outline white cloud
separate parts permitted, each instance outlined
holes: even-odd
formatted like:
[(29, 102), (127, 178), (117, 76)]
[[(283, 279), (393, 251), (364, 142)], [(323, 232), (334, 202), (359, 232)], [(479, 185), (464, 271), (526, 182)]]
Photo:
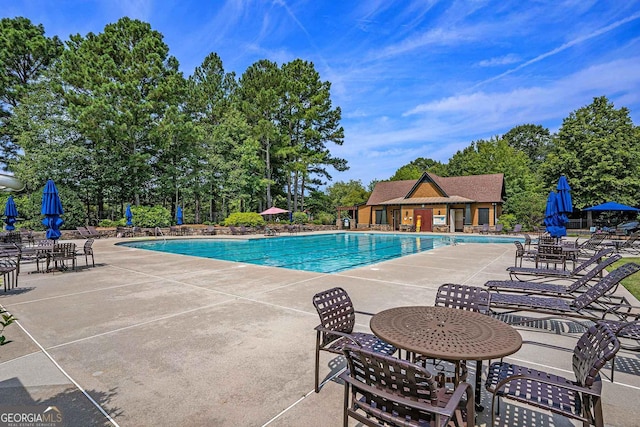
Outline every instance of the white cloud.
[(519, 62), (521, 60), (519, 56), (515, 54), (510, 54), (499, 57), (496, 57), (481, 61), (477, 64), (481, 67), (492, 67), (496, 66), (507, 65)]

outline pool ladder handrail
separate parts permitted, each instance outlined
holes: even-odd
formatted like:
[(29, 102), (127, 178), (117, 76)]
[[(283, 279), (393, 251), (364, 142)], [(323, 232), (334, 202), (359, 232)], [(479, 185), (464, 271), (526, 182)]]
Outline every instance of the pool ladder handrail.
[(163, 233), (160, 227), (156, 226), (154, 230), (154, 234), (157, 239), (158, 235), (158, 234), (163, 238), (163, 242), (166, 243), (166, 237)]

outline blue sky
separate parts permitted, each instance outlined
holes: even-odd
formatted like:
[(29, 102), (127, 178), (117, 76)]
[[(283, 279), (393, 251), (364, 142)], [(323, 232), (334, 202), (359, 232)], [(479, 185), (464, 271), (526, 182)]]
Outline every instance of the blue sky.
[(372, 179), (387, 179), (401, 166), (420, 156), (445, 161), (475, 140), (503, 134), (516, 125), (528, 123), (540, 124), (555, 132), (571, 112), (592, 102), (593, 97), (605, 95), (617, 108), (627, 107), (635, 124), (640, 126), (640, 0), (462, 1), (320, 0), (209, 0), (102, 0), (18, 0), (2, 2), (1, 17), (27, 16), (34, 24), (43, 24), (48, 36), (57, 35), (66, 42), (70, 34), (102, 33), (105, 25), (126, 16), (150, 23), (153, 29), (163, 33), (171, 54), (177, 58), (186, 77), (211, 52), (219, 53), (226, 71), (234, 71), (239, 75), (256, 60), (267, 58), (280, 64), (299, 58), (313, 62), (322, 79), (332, 82), (332, 102), (341, 108), (345, 137), (344, 146), (329, 145), (333, 155), (347, 159), (351, 170), (333, 174), (334, 181), (361, 180), (366, 186)]

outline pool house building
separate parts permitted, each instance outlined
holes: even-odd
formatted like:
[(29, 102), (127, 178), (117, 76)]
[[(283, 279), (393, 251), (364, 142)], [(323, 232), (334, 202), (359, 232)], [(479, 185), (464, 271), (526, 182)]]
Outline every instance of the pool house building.
[(497, 219), (502, 212), (502, 207), (505, 197), (504, 174), (493, 174), (447, 177), (441, 177), (432, 173), (425, 172), (418, 180), (384, 181), (376, 184), (367, 202), (357, 207), (357, 228), (393, 231), (478, 232), (485, 223), (494, 229)]

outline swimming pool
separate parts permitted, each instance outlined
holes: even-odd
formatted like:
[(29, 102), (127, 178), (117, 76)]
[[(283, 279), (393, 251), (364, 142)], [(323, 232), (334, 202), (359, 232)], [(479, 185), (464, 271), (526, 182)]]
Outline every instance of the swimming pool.
[(453, 244), (466, 243), (511, 243), (517, 239), (504, 237), (427, 235), (411, 235), (360, 233), (338, 233), (270, 238), (242, 239), (186, 239), (128, 242), (118, 244), (130, 247), (164, 252), (291, 269), (325, 273), (339, 272)]

